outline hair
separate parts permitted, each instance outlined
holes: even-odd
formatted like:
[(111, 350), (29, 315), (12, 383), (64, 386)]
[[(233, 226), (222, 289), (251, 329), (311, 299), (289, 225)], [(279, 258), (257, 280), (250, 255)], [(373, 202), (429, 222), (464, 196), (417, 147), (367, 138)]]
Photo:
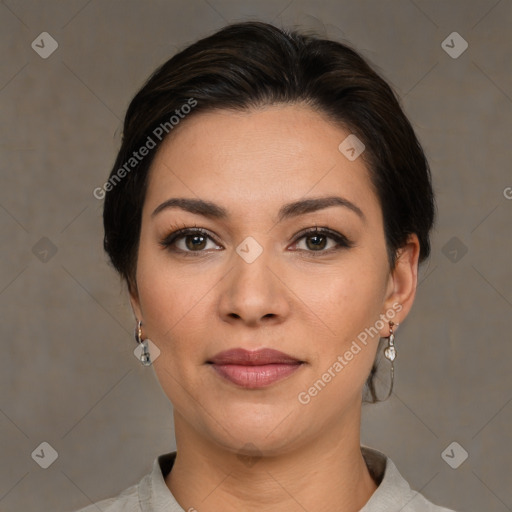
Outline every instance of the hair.
[[(126, 281), (130, 291), (137, 289), (135, 280), (142, 211), (151, 164), (163, 140), (191, 116), (218, 109), (244, 111), (276, 104), (306, 104), (336, 124), (356, 135), (366, 146), (362, 155), (382, 210), (387, 252), (390, 268), (394, 269), (398, 250), (403, 247), (411, 234), (417, 234), (420, 245), (419, 262), (423, 262), (430, 254), (429, 234), (434, 221), (435, 207), (429, 166), (420, 144), (392, 89), (355, 50), (345, 44), (296, 31), (288, 31), (263, 22), (244, 22), (226, 26), (217, 32), (194, 43), (172, 57), (152, 74), (130, 103), (124, 121), (122, 143), (105, 189), (104, 213), (104, 248), (115, 268)], [(376, 367), (375, 362), (366, 384), (370, 402), (377, 401), (374, 382)], [(144, 146), (149, 147), (150, 140), (151, 148), (143, 158), (135, 158), (134, 153)]]

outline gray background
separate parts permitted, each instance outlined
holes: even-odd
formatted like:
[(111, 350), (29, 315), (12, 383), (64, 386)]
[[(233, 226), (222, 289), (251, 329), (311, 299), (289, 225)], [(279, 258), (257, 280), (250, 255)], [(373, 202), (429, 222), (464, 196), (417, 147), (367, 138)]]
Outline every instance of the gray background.
[[(0, 511), (68, 511), (120, 492), (150, 470), (155, 456), (174, 449), (171, 407), (151, 368), (143, 368), (134, 357), (133, 319), (125, 290), (102, 253), (101, 203), (91, 191), (104, 183), (119, 147), (121, 120), (129, 101), (151, 71), (180, 48), (230, 22), (257, 18), (280, 25), (310, 28), (333, 39), (348, 40), (382, 72), (398, 92), (431, 161), (439, 211), (431, 260), (423, 267), (415, 308), (398, 333), (395, 392), (387, 402), (363, 407), (362, 442), (389, 454), (411, 485), (433, 501), (459, 510), (497, 512), (512, 510), (511, 459), (512, 388), (510, 375), (512, 291), (511, 252), (512, 180), (510, 158), (512, 101), (511, 52), (512, 1), (508, 0), (325, 1), (277, 0), (256, 2), (224, 0), (154, 1), (73, 0), (36, 2), (11, 0), (0, 3), (1, 194), (0, 199), (1, 261), (0, 284), (2, 343), (0, 362)], [(43, 60), (30, 45), (45, 30), (60, 46), (49, 58)], [(455, 60), (440, 45), (455, 30), (470, 44), (467, 50)], [(31, 455), (42, 442), (50, 443), (59, 456), (48, 469), (42, 469)], [(442, 453), (455, 440), (470, 456), (455, 470), (443, 460)], [(451, 459), (460, 461), (463, 452), (456, 446)]]

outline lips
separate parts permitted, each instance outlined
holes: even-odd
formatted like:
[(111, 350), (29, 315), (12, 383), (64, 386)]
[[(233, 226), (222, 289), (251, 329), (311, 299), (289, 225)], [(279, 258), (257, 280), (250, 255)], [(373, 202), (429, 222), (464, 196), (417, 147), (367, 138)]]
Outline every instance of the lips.
[(249, 351), (244, 349), (231, 349), (217, 354), (207, 362), (215, 364), (228, 364), (252, 366), (272, 364), (292, 364), (301, 363), (301, 361), (282, 352), (272, 349), (261, 349), (253, 351)]
[(266, 387), (289, 376), (298, 370), (305, 362), (279, 351), (272, 349), (262, 349), (254, 351), (248, 351), (244, 349), (232, 349), (219, 353), (207, 361), (219, 376), (238, 386), (248, 389), (254, 389)]

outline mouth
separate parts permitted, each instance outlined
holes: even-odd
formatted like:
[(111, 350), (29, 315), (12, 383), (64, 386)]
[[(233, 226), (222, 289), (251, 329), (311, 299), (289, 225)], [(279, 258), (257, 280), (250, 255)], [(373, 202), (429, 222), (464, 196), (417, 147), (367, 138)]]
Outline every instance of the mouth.
[(234, 349), (222, 352), (205, 362), (212, 366), (218, 376), (240, 387), (247, 389), (257, 389), (269, 386), (293, 374), (306, 363), (305, 362), (279, 351), (271, 349), (262, 349), (254, 351), (248, 351), (244, 349)]

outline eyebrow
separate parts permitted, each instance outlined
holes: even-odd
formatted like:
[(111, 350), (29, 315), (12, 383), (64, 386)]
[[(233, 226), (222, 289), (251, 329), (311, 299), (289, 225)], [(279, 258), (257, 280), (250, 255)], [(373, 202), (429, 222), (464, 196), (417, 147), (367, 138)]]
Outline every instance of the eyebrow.
[[(278, 214), (278, 222), (294, 217), (324, 209), (329, 207), (338, 206), (344, 207), (354, 212), (364, 221), (366, 220), (365, 215), (359, 207), (347, 199), (337, 196), (326, 196), (328, 197), (310, 198), (289, 203), (281, 207)], [(212, 202), (200, 199), (186, 198), (170, 198), (162, 203), (152, 212), (151, 216), (154, 217), (164, 210), (171, 208), (178, 208), (191, 213), (196, 214), (215, 219), (227, 219), (229, 216), (228, 210), (223, 207)]]

